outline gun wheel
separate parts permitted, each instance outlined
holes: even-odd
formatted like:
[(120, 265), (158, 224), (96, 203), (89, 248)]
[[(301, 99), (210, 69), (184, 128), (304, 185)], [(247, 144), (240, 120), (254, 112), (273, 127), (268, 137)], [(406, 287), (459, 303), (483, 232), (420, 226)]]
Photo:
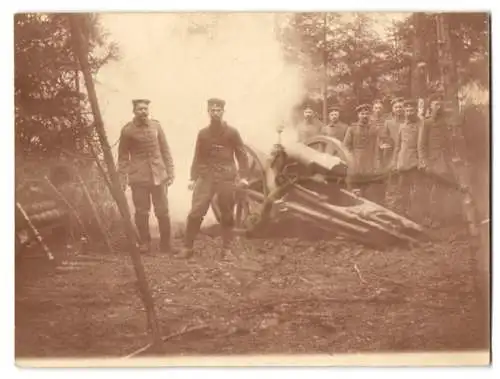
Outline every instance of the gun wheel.
[(311, 138), (305, 142), (306, 145), (316, 150), (330, 155), (337, 156), (349, 166), (349, 165), (352, 160), (350, 153), (342, 142), (332, 137), (319, 135)]
[[(245, 178), (249, 184), (247, 188), (243, 189), (237, 189), (235, 192), (235, 204), (233, 209), (234, 225), (235, 229), (240, 230), (245, 230), (251, 228), (253, 223), (249, 221), (249, 216), (258, 214), (262, 204), (261, 198), (265, 198), (268, 194), (269, 190), (266, 184), (266, 180), (264, 164), (258, 153), (251, 148), (245, 145), (245, 150), (247, 154), (249, 167), (247, 174)], [(211, 203), (212, 210), (217, 221), (220, 223), (222, 218), (217, 195), (215, 195)], [(248, 194), (256, 194), (259, 196), (252, 196)]]

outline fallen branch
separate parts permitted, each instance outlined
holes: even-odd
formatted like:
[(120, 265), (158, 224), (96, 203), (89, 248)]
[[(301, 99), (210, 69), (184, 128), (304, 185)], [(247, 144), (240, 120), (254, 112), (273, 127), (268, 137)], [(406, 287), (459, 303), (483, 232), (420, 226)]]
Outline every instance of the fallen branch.
[(50, 261), (52, 261), (55, 259), (54, 256), (47, 245), (45, 243), (41, 235), (30, 219), (26, 212), (23, 208), (20, 203), (16, 202), (16, 207), (21, 214), (28, 226), (31, 230), (36, 240), (39, 244)]

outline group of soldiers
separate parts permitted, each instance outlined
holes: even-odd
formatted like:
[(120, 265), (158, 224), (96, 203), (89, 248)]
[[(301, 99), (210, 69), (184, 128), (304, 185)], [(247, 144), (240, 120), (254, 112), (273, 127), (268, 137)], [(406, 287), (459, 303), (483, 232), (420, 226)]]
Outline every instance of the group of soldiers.
[(151, 238), (149, 224), (149, 216), (152, 203), (158, 221), (160, 236), (160, 251), (173, 254), (180, 253), (179, 257), (190, 258), (193, 254), (193, 243), (214, 196), (217, 198), (221, 216), (221, 225), (223, 245), (222, 254), (229, 252), (229, 246), (232, 238), (234, 198), (234, 193), (238, 186), (246, 186), (245, 172), (248, 168), (248, 160), (239, 131), (226, 123), (223, 118), (226, 101), (216, 98), (212, 98), (207, 101), (207, 109), (210, 121), (208, 125), (200, 130), (197, 137), (193, 160), (191, 167), (189, 189), (193, 191), (191, 209), (187, 218), (183, 249), (179, 252), (172, 246), (168, 199), (168, 187), (174, 183), (175, 177), (174, 165), (168, 142), (159, 121), (149, 118), (149, 99), (137, 99), (132, 101), (133, 105), (134, 118), (122, 128), (118, 150), (118, 169), (120, 174), (123, 190), (130, 186), (135, 210), (134, 218), (140, 241), (139, 249), (142, 254), (151, 250)]
[[(398, 182), (399, 204), (398, 208), (408, 208), (408, 202), (416, 201), (415, 184), (426, 180), (418, 173), (426, 170), (444, 177), (450, 177), (453, 173), (451, 162), (453, 154), (449, 124), (444, 109), (442, 94), (434, 94), (428, 100), (428, 111), (425, 117), (419, 112), (417, 100), (396, 97), (391, 102), (391, 113), (387, 116), (384, 112), (383, 101), (377, 100), (370, 104), (362, 104), (356, 107), (357, 121), (349, 126), (340, 120), (340, 108), (331, 107), (329, 114), (329, 123), (325, 125), (315, 118), (313, 109), (307, 105), (304, 109), (304, 119), (297, 126), (298, 141), (305, 142), (315, 136), (324, 135), (338, 139), (352, 154), (352, 162), (349, 169), (352, 178), (351, 189), (358, 191), (360, 195), (380, 204), (386, 204), (387, 186), (389, 180), (368, 180), (378, 175), (382, 177), (384, 173), (406, 173), (399, 176)], [(422, 202), (422, 197), (417, 198)]]
[[(309, 107), (304, 108), (304, 119), (297, 127), (298, 140), (305, 143), (309, 138), (321, 134), (337, 138), (352, 154), (353, 160), (350, 165), (350, 177), (365, 176), (396, 170), (409, 170), (414, 168), (442, 173), (449, 171), (450, 163), (447, 122), (443, 110), (442, 96), (437, 95), (429, 99), (429, 116), (424, 118), (418, 115), (416, 101), (396, 98), (391, 102), (392, 108), (389, 117), (384, 116), (382, 102), (376, 101), (372, 104), (361, 104), (356, 108), (357, 121), (349, 126), (340, 121), (340, 108), (331, 108), (328, 125), (322, 125), (314, 116), (314, 111)], [(143, 254), (151, 250), (151, 239), (149, 227), (149, 217), (152, 203), (158, 221), (160, 236), (160, 250), (166, 253), (178, 254), (171, 244), (171, 229), (168, 202), (168, 187), (174, 183), (175, 177), (174, 164), (167, 139), (160, 123), (149, 117), (149, 99), (132, 100), (134, 118), (122, 128), (118, 150), (118, 167), (124, 191), (130, 185), (135, 211), (135, 222), (140, 239), (140, 250)], [(192, 257), (194, 240), (215, 195), (218, 199), (223, 246), (222, 252), (227, 254), (232, 237), (235, 190), (240, 186), (245, 186), (245, 173), (248, 168), (248, 161), (240, 133), (223, 119), (226, 101), (216, 98), (207, 100), (207, 110), (210, 120), (208, 125), (199, 131), (191, 167), (189, 189), (193, 191), (191, 209), (187, 218), (182, 257), (187, 258)], [(380, 204), (384, 204), (387, 190), (387, 181), (372, 182), (360, 180), (351, 187), (365, 197)], [(400, 175), (399, 192), (408, 195), (418, 176), (413, 174)]]

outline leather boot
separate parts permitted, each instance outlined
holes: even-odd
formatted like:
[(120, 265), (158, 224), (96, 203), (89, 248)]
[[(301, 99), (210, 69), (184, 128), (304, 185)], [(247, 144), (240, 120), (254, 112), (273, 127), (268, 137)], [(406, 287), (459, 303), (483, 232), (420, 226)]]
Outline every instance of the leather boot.
[(160, 235), (160, 243), (159, 247), (161, 252), (168, 253), (172, 253), (174, 252), (171, 245), (171, 227), (170, 220), (169, 216), (157, 217)]
[(221, 226), (222, 247), (221, 254), (221, 258), (224, 259), (230, 258), (234, 258), (234, 257), (231, 250), (231, 243), (233, 239), (233, 232), (231, 227), (223, 226)]
[(228, 227), (221, 227), (221, 231), (222, 245), (223, 249), (229, 249), (231, 244), (233, 235), (232, 234), (232, 228)]
[(185, 258), (190, 258), (193, 254), (193, 247), (195, 238), (199, 231), (203, 219), (193, 219), (188, 216), (186, 227), (184, 246), (182, 257)]
[(149, 215), (139, 214), (135, 214), (135, 222), (138, 233), (140, 238), (140, 242), (139, 249), (141, 253), (145, 253), (149, 252), (151, 239), (149, 227)]

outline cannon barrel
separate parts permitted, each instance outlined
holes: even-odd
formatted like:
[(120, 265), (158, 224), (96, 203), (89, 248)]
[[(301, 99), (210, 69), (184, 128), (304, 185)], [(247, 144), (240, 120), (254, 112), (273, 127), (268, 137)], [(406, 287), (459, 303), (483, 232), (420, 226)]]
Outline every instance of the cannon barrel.
[(308, 170), (312, 174), (333, 175), (346, 176), (348, 163), (337, 156), (326, 154), (302, 143), (291, 141), (286, 141), (282, 143), (285, 152), (287, 156)]

